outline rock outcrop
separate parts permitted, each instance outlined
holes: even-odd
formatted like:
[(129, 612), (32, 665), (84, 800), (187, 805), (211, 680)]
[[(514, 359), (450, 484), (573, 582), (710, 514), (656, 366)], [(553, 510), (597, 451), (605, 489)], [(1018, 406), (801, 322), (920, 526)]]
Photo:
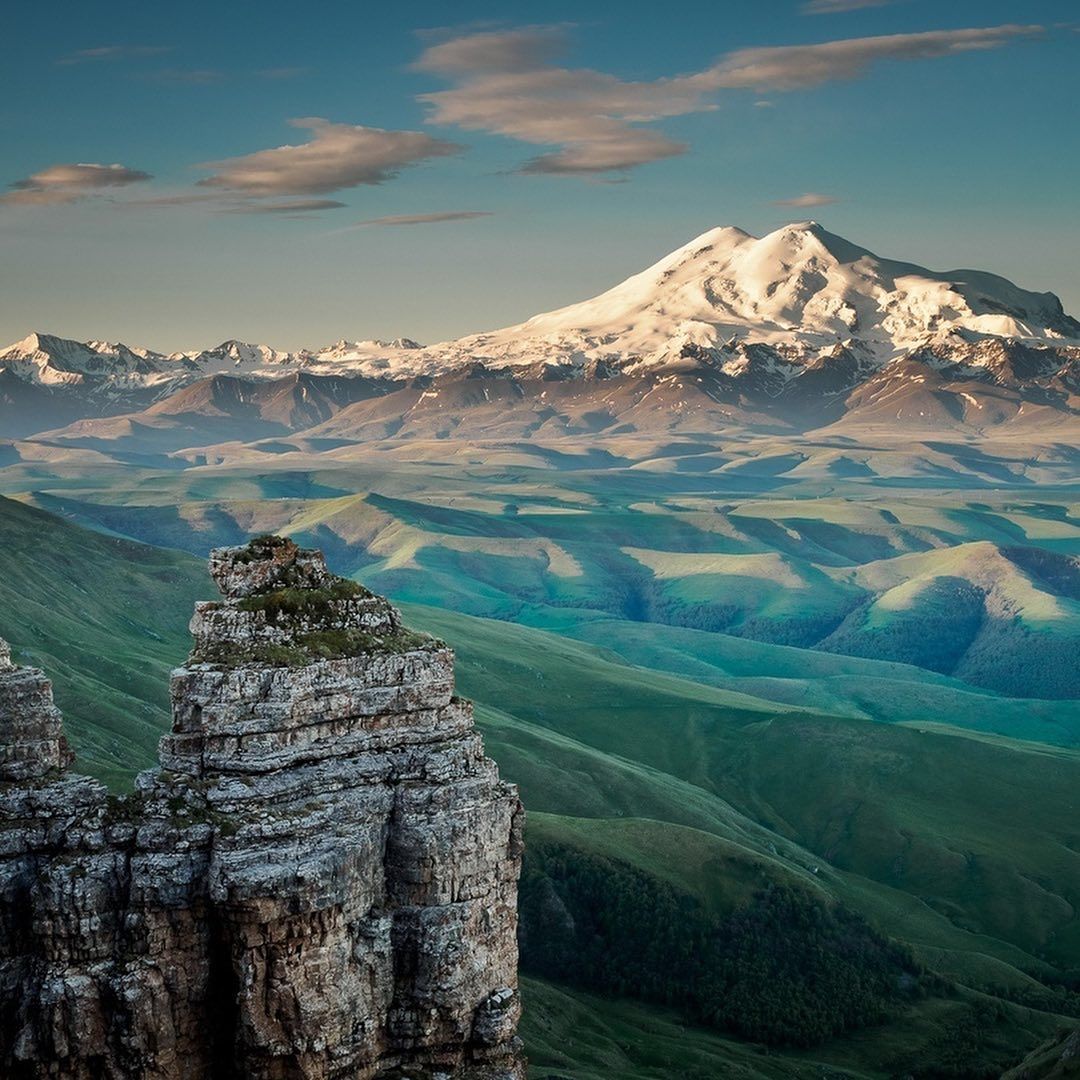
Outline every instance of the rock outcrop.
[(321, 556), (279, 538), (261, 538), (244, 547), (214, 551), (210, 567), (225, 600), (198, 604), (192, 623), (195, 651), (172, 678), (173, 731), (162, 739), (159, 768), (139, 775), (134, 795), (114, 798), (98, 782), (67, 772), (70, 758), (49, 682), (40, 671), (11, 665), (6, 645), (0, 651), (0, 1072), (5, 1077), (303, 1080), (445, 1077), (508, 1080), (524, 1076), (517, 1037), (516, 912), (523, 814), (514, 788), (500, 780), (474, 729), (470, 704), (454, 696), (453, 655), (441, 642), (407, 631), (388, 602), (328, 572)]

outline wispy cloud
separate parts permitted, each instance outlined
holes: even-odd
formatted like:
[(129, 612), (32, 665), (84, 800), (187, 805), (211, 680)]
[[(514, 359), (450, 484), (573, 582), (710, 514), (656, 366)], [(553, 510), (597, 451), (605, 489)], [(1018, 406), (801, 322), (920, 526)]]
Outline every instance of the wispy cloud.
[(998, 48), (1015, 39), (1041, 33), (1042, 27), (1014, 25), (868, 37), (806, 45), (742, 49), (721, 57), (716, 63), (697, 73), (648, 81), (628, 81), (594, 69), (561, 67), (555, 62), (568, 45), (566, 25), (471, 33), (427, 47), (414, 66), (419, 70), (444, 77), (452, 87), (421, 95), (431, 123), (504, 135), (532, 145), (557, 147), (524, 163), (521, 172), (564, 174), (592, 174), (627, 169), (684, 153), (688, 146), (647, 125), (668, 118), (716, 108), (715, 94), (724, 90), (789, 91), (860, 76), (880, 61), (931, 59), (969, 51)]
[(285, 202), (269, 203), (249, 201), (223, 206), (221, 213), (297, 215), (342, 208), (347, 205), (337, 200), (321, 199), (297, 199)]
[(106, 189), (122, 187), (152, 179), (151, 174), (118, 164), (72, 163), (54, 165), (13, 183), (9, 192), (0, 196), (0, 204), (15, 205), (55, 205), (75, 202), (92, 195), (100, 194)]
[(468, 220), (490, 216), (494, 213), (490, 211), (446, 211), (440, 212), (394, 215), (381, 217), (358, 222), (356, 226), (403, 226)]
[(737, 88), (791, 90), (813, 87), (830, 81), (852, 79), (864, 74), (873, 64), (887, 60), (920, 60), (998, 48), (1019, 37), (1029, 37), (1044, 33), (1041, 26), (1009, 24), (995, 27), (910, 33), (841, 40), (811, 45), (753, 48), (736, 51), (699, 76), (690, 76), (714, 88)]
[(204, 204), (222, 204), (222, 197), (220, 193), (183, 191), (169, 194), (132, 198), (127, 199), (122, 203), (123, 208), (138, 209), (155, 209)]
[(806, 208), (817, 207), (832, 204), (838, 201), (835, 197), (819, 193), (809, 192), (797, 196), (785, 199), (776, 200), (773, 205)]
[(551, 61), (567, 47), (567, 27), (555, 26), (475, 33), (429, 47), (415, 64), (419, 70), (443, 75), (456, 84), (452, 89), (422, 95), (433, 123), (502, 134), (535, 145), (562, 145), (560, 150), (535, 157), (524, 166), (522, 171), (540, 173), (592, 173), (623, 169), (683, 153), (687, 147), (655, 130), (634, 126), (635, 122), (682, 114), (700, 108), (700, 92), (665, 82), (631, 83), (592, 69), (570, 69), (554, 66)]
[(294, 198), (271, 202), (262, 197), (224, 190), (187, 190), (140, 198), (130, 198), (115, 204), (118, 208), (129, 210), (147, 210), (197, 207), (213, 213), (232, 214), (295, 216), (306, 216), (324, 211), (343, 208), (347, 205), (335, 199), (312, 199)]
[(802, 7), (802, 13), (811, 15), (839, 13), (868, 8), (882, 7), (896, 2), (896, 0), (806, 0)]
[[(235, 69), (225, 70), (209, 68), (171, 66), (146, 69), (145, 65), (132, 72), (134, 77), (168, 84), (187, 85), (210, 85), (235, 77), (254, 77), (277, 81), (300, 77), (309, 73), (311, 69), (305, 66), (290, 66), (286, 65), (251, 69)], [(98, 62), (135, 60), (161, 56), (175, 51), (169, 46), (133, 45), (107, 45), (77, 51), (57, 59), (55, 63), (60, 66), (70, 66)]]
[(170, 46), (144, 45), (117, 45), (113, 44), (78, 50), (56, 60), (57, 65), (68, 66), (92, 62), (125, 60), (159, 56), (172, 50)]
[(311, 117), (291, 120), (291, 126), (312, 131), (312, 139), (300, 145), (285, 145), (234, 158), (206, 163), (203, 168), (216, 170), (214, 174), (199, 182), (202, 186), (226, 189), (256, 196), (311, 195), (325, 194), (362, 185), (378, 185), (397, 175), (401, 169), (427, 159), (455, 154), (462, 149), (459, 145), (419, 132), (386, 130), (331, 122), (323, 118)]
[(508, 30), (486, 30), (455, 37), (428, 47), (413, 65), (415, 70), (442, 73), (511, 73), (546, 66), (563, 52), (571, 24), (529, 26)]

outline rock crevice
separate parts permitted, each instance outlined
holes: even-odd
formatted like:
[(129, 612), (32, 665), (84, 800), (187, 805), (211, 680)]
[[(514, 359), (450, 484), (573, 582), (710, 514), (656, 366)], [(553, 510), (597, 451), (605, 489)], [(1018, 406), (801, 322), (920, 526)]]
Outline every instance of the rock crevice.
[(46, 675), (11, 663), (7, 646), (0, 650), (0, 1074), (19, 1077), (292, 1080), (361, 1080), (393, 1076), (517, 1080), (524, 1072), (516, 1030), (518, 1017), (516, 927), (523, 813), (514, 787), (501, 781), (474, 728), (470, 703), (454, 696), (453, 653), (442, 643), (406, 630), (390, 603), (327, 571), (322, 555), (267, 536), (211, 555), (211, 570), (224, 599), (195, 608), (193, 657), (171, 677), (173, 728), (161, 741), (159, 768), (140, 774), (132, 796), (112, 797), (101, 784), (68, 771), (71, 759)]

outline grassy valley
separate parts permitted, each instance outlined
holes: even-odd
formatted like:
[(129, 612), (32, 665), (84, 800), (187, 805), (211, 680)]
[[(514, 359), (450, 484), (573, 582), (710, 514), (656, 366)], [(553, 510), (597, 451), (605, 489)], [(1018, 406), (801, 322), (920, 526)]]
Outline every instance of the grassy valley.
[[(521, 789), (530, 812), (523, 930), (542, 945), (526, 951), (527, 1039), (536, 1075), (653, 1077), (677, 1067), (687, 1075), (818, 1076), (824, 1066), (839, 1076), (991, 1076), (1072, 1021), (1076, 1001), (1067, 989), (1080, 965), (1080, 850), (1076, 830), (1080, 759), (1071, 749), (1078, 723), (1074, 703), (1011, 700), (915, 667), (610, 616), (599, 609), (533, 603), (530, 627), (430, 606), (404, 605), (408, 623), (451, 641), (458, 652), (459, 688), (474, 699), (489, 751)], [(9, 499), (0, 508), (11, 566), (1, 633), (53, 675), (81, 767), (120, 785), (153, 759), (154, 741), (166, 722), (166, 672), (188, 651), (185, 626), (194, 598), (213, 595), (200, 560), (86, 530)], [(901, 949), (873, 1012), (833, 1016), (807, 1046), (762, 1022), (773, 999), (789, 1010), (822, 997), (767, 959), (783, 946), (760, 906), (768, 896), (790, 897), (813, 923), (835, 919)], [(752, 941), (746, 961), (759, 973), (743, 1020), (710, 1010), (711, 993), (695, 974), (680, 992), (631, 978), (634, 937), (670, 905), (682, 912), (672, 949), (690, 948), (698, 938)], [(601, 979), (584, 980), (549, 931), (554, 912), (602, 914), (592, 941), (611, 953)], [(864, 948), (850, 978), (869, 978)], [(747, 940), (737, 930), (747, 925), (764, 927)], [(708, 971), (730, 970), (720, 958)]]
[(350, 444), (325, 449), (305, 443), (230, 445), (170, 456), (165, 469), (149, 461), (113, 471), (90, 452), (28, 443), (0, 474), (0, 489), (94, 528), (199, 555), (257, 531), (282, 531), (325, 549), (341, 569), (398, 598), (566, 632), (598, 619), (700, 631), (771, 645), (914, 666), (927, 673), (1014, 698), (1069, 701), (1080, 695), (1075, 651), (1080, 643), (1080, 531), (1074, 456), (1061, 446), (1016, 440), (982, 444), (821, 441), (785, 437), (649, 440), (627, 437), (544, 443)]

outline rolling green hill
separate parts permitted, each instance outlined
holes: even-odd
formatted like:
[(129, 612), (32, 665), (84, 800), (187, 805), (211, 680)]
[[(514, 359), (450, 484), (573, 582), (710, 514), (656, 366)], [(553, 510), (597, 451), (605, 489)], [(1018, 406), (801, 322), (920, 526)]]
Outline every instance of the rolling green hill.
[[(470, 443), (316, 447), (238, 444), (118, 470), (86, 451), (25, 443), (19, 460), (0, 470), (0, 488), (94, 528), (198, 554), (258, 531), (282, 531), (325, 549), (340, 569), (399, 599), (562, 630), (593, 618), (696, 630), (756, 642), (902, 664), (1016, 698), (1069, 701), (1080, 698), (1080, 674), (1072, 658), (1080, 644), (1080, 535), (1074, 459), (1065, 448), (1015, 441), (973, 448), (965, 444), (787, 440), (729, 436), (714, 443), (597, 438), (581, 442), (490, 444)], [(814, 707), (834, 708), (815, 686)]]
[(137, 770), (155, 759), (158, 738), (168, 723), (168, 674), (190, 651), (186, 623), (195, 600), (209, 595), (210, 582), (203, 565), (190, 557), (81, 529), (12, 500), (0, 498), (0, 550), (4, 551), (0, 585), (0, 635), (10, 641), (16, 661), (41, 666), (54, 681), (56, 701), (64, 712), (66, 731), (83, 768), (113, 784), (127, 784)]
[[(1073, 849), (1080, 756), (1068, 750), (967, 737), (946, 731), (845, 719), (766, 702), (622, 663), (601, 650), (532, 630), (435, 610), (404, 607), (410, 622), (456, 644), (459, 687), (481, 704), (489, 744), (521, 785), (531, 809), (578, 817), (616, 819), (634, 816), (689, 826), (773, 854), (783, 838), (801, 851), (783, 862), (787, 872), (817, 866), (809, 881), (824, 882), (823, 874), (849, 874), (918, 899), (936, 943), (954, 926), (969, 953), (972, 933), (1004, 940), (1028, 953), (1035, 969), (1043, 959), (1069, 968), (1080, 955), (1080, 925), (1071, 908), (1080, 895), (1080, 855)], [(1060, 877), (1050, 888), (1043, 872), (1050, 865)]]
[(864, 1075), (887, 1076), (901, 1068), (917, 1076), (933, 1062), (958, 1059), (990, 1076), (1022, 1053), (1036, 1033), (1052, 1034), (1064, 1021), (1056, 1010), (1074, 1008), (1057, 988), (1080, 956), (1075, 908), (1080, 882), (1075, 829), (1080, 758), (1068, 752), (931, 730), (844, 720), (795, 709), (780, 711), (729, 692), (710, 695), (691, 684), (613, 662), (610, 654), (521, 628), (507, 627), (444, 612), (408, 608), (410, 620), (456, 642), (461, 689), (483, 702), (500, 701), (499, 710), (482, 704), (478, 713), (491, 753), (520, 785), (530, 813), (529, 838), (533, 850), (552, 843), (631, 867), (726, 918), (770, 884), (791, 885), (865, 915), (871, 924), (911, 947), (919, 961), (952, 989), (899, 1010), (890, 1023), (870, 1036), (833, 1041), (814, 1053)]
[[(409, 623), (448, 639), (457, 648), (459, 688), (477, 701), (480, 727), (505, 776), (519, 783), (530, 813), (526, 848), (557, 853), (570, 872), (533, 858), (529, 879), (570, 912), (581, 899), (566, 883), (587, 871), (602, 889), (589, 908), (610, 914), (611, 980), (618, 978), (620, 944), (649, 908), (623, 902), (624, 890), (691, 911), (686, 931), (730, 934), (771, 889), (795, 889), (813, 922), (832, 910), (903, 946), (922, 972), (919, 992), (886, 995), (885, 1022), (844, 1031), (805, 1051), (776, 1045), (765, 1055), (704, 1016), (696, 999), (657, 1001), (664, 988), (574, 984), (581, 977), (547, 956), (544, 980), (528, 979), (525, 1033), (537, 1076), (652, 1078), (667, 1075), (820, 1076), (993, 1075), (1069, 1023), (1078, 1006), (1064, 987), (1080, 968), (1080, 757), (1073, 752), (1076, 712), (1059, 704), (1035, 703), (1021, 742), (999, 734), (1025, 723), (1021, 704), (912, 667), (772, 645), (676, 627), (629, 622), (579, 608), (535, 604), (525, 612), (538, 626), (515, 625), (428, 606), (404, 605)], [(0, 633), (52, 675), (83, 768), (118, 784), (149, 762), (165, 717), (167, 668), (187, 654), (186, 623), (194, 600), (212, 593), (199, 560), (85, 530), (12, 500), (0, 500), (0, 527), (8, 572), (0, 583)], [(750, 956), (761, 963), (781, 939), (767, 935)]]

